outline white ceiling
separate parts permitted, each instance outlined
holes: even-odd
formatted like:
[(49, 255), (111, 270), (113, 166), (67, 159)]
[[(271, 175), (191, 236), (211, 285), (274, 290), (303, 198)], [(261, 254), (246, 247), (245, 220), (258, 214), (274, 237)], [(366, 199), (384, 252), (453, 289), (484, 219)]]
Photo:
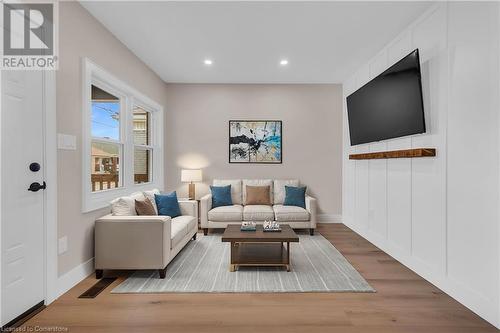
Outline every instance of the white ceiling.
[[(83, 2), (82, 5), (166, 82), (207, 83), (339, 83), (372, 56), (430, 6), (431, 2), (157, 2), (135, 1), (131, 2), (102, 1), (98, 2)], [(289, 65), (283, 68), (278, 64), (283, 57), (289, 60)], [(205, 66), (202, 61), (207, 58), (213, 59), (213, 66)]]

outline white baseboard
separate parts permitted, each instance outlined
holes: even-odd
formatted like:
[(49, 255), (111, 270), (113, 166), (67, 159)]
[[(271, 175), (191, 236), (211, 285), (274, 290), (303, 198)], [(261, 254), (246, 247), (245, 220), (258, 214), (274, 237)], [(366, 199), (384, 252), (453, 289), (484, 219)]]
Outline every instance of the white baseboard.
[(58, 282), (57, 297), (59, 297), (68, 291), (84, 279), (94, 272), (94, 258), (92, 258), (87, 261), (74, 268), (70, 271), (66, 273), (58, 278)]
[(318, 214), (318, 222), (321, 223), (342, 223), (342, 215), (338, 214)]

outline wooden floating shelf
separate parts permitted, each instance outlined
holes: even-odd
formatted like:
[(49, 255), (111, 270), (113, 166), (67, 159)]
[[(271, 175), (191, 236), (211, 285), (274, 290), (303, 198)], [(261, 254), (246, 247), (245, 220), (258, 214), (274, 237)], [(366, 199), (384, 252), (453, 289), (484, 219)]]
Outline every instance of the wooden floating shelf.
[(401, 158), (408, 158), (431, 157), (436, 156), (436, 148), (416, 148), (414, 149), (410, 149), (390, 151), (378, 152), (363, 153), (359, 154), (353, 154), (349, 155), (349, 159), (354, 160), (378, 159)]

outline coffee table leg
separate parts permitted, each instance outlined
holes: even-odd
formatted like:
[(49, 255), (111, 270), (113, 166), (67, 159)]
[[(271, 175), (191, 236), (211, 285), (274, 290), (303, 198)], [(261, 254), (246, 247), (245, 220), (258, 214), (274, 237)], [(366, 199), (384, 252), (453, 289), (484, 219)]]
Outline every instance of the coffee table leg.
[(236, 270), (236, 266), (238, 266), (232, 263), (235, 262), (236, 248), (238, 245), (238, 243), (236, 242), (231, 242), (230, 256), (230, 260), (229, 271), (231, 272), (235, 272)]
[(287, 259), (288, 263), (286, 267), (288, 272), (290, 272), (291, 271), (290, 266), (291, 266), (290, 249), (290, 242), (287, 242)]

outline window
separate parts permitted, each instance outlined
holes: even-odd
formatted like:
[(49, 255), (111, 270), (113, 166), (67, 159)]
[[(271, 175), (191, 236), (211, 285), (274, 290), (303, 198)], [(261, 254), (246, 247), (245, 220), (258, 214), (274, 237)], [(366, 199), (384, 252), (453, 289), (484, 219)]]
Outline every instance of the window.
[(117, 197), (137, 191), (163, 187), (163, 152), (162, 148), (163, 132), (163, 111), (161, 106), (119, 80), (94, 64), (89, 59), (84, 59), (83, 108), (84, 123), (83, 148), (84, 169), (83, 182), (84, 193), (83, 200), (83, 211), (87, 212), (108, 206), (110, 201)]
[(146, 183), (150, 182), (151, 170), (151, 163), (153, 147), (150, 144), (150, 113), (139, 106), (134, 106), (133, 111), (133, 127), (134, 149), (134, 180), (135, 184)]
[(92, 192), (116, 188), (122, 186), (120, 175), (120, 158), (122, 154), (123, 143), (121, 142), (120, 127), (121, 102), (119, 98), (108, 92), (94, 85), (91, 85), (91, 133), (92, 137), (91, 156), (91, 162), (94, 167), (91, 176), (91, 184)]

